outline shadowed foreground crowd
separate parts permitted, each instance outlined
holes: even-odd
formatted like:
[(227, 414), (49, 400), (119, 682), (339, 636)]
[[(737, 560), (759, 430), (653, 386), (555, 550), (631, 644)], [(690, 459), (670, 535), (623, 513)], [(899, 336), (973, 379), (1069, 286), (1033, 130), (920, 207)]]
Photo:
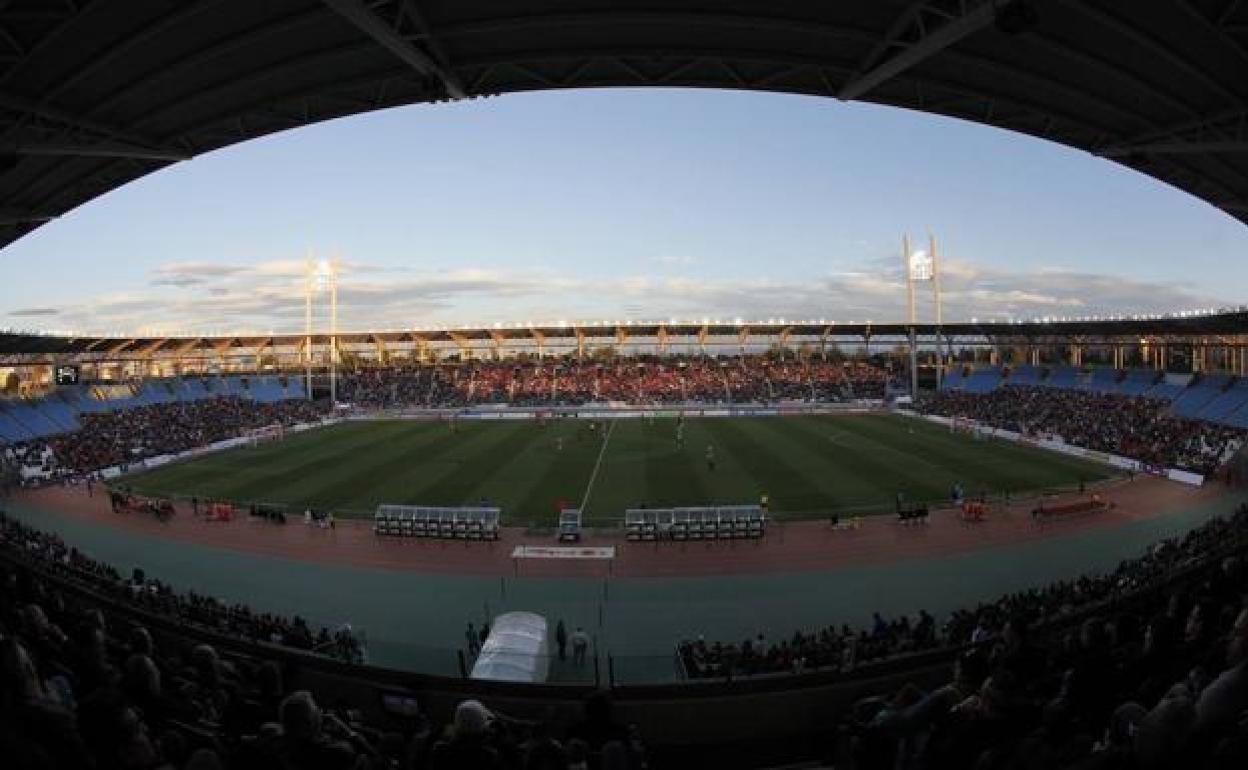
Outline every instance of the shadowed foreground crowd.
[[(0, 552), (13, 558), (0, 558), (0, 765), (8, 770), (122, 768), (369, 770), (503, 770), (508, 768), (642, 770), (645, 752), (633, 729), (614, 720), (609, 698), (599, 693), (586, 700), (583, 718), (561, 726), (511, 719), (473, 700), (460, 703), (450, 724), (431, 723), (413, 698), (396, 703), (382, 725), (338, 698), (324, 708), (316, 694), (286, 686), (296, 671), (262, 658), (221, 655), (213, 645), (161, 638), (133, 620), (63, 587), (62, 580), (85, 584), (95, 593), (188, 624), (228, 634), (307, 649), (318, 641), (299, 618), (288, 620), (199, 597), (179, 597), (153, 581), (125, 581), (108, 566), (90, 560), (58, 539), (0, 516)], [(322, 630), (319, 640), (332, 646), (334, 641)]]
[(1229, 458), (1248, 436), (1248, 431), (1170, 415), (1166, 400), (1143, 397), (1008, 384), (985, 394), (943, 390), (921, 404), (922, 411), (943, 416), (968, 418), (980, 423), (1038, 438), (1055, 438), (1073, 445), (1128, 457), (1161, 467), (1179, 468), (1208, 476)]
[(720, 403), (772, 403), (780, 401), (831, 402), (863, 398), (882, 399), (889, 374), (883, 370), (865, 362), (775, 361), (761, 355), (715, 359), (699, 357), (646, 360), (625, 359), (609, 362), (525, 363), (507, 362), (387, 368), (343, 374), (339, 398), (355, 405), (378, 407), (451, 407), (485, 404), (509, 404), (519, 406), (575, 406), (593, 402), (616, 401), (635, 404)]
[(942, 768), (1011, 769), (1143, 770), (1248, 768), (1248, 506), (1242, 506), (1229, 519), (1215, 519), (1181, 538), (1156, 543), (1142, 558), (1125, 561), (1108, 574), (1058, 583), (1043, 589), (1012, 594), (970, 610), (955, 612), (940, 633), (926, 612), (917, 619), (888, 622), (876, 615), (872, 630), (827, 629), (768, 644), (762, 637), (736, 645), (683, 642), (679, 650), (689, 670), (723, 677), (729, 667), (739, 674), (849, 668), (869, 660), (942, 646), (963, 647), (948, 683), (933, 688), (907, 684), (894, 692), (861, 699), (840, 726), (834, 751), (838, 770), (922, 770)]

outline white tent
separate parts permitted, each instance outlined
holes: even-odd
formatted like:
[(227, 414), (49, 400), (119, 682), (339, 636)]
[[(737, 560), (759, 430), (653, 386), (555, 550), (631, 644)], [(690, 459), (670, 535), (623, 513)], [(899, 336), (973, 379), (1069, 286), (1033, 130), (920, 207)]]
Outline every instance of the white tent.
[(543, 616), (528, 612), (509, 612), (495, 618), (487, 638), (473, 666), (470, 678), (497, 681), (539, 683), (547, 681), (550, 659), (548, 649), (548, 623)]

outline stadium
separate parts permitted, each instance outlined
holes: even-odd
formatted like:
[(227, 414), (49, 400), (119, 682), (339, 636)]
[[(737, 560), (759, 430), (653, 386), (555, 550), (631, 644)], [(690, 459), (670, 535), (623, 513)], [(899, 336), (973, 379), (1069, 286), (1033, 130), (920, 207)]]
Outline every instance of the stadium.
[[(946, 284), (959, 270), (933, 236), (890, 246), (889, 319), (822, 317), (660, 317), (659, 300), (601, 320), (568, 318), (551, 287), (547, 320), (385, 325), (361, 322), (349, 263), (307, 254), (289, 274), (297, 297), (255, 290), (258, 305), (281, 302), (285, 331), (171, 332), (175, 324), (124, 333), (0, 330), (0, 633), (5, 679), (0, 749), (20, 767), (749, 768), (1223, 768), (1248, 760), (1248, 308), (1240, 306), (1028, 317), (962, 317), (946, 311)], [(12, 251), (97, 198), (209, 152), (340, 117), (407, 105), (459, 103), (519, 92), (627, 86), (767, 91), (872, 103), (961, 119), (1083, 150), (1195, 197), (1247, 223), (1248, 8), (1236, 2), (1157, 2), (1126, 10), (1109, 0), (762, 4), (305, 0), (120, 4), (97, 2), (0, 4), (6, 140), (0, 147), (0, 245)]]

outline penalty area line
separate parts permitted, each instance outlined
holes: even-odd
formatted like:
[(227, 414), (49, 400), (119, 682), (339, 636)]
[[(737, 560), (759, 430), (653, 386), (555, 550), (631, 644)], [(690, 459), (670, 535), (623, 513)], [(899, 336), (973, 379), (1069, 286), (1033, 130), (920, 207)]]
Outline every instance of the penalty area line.
[(582, 500), (578, 510), (582, 511), (582, 517), (585, 514), (586, 506), (588, 502), (608, 444), (616, 421), (613, 419), (609, 424), (604, 440), (590, 478)]

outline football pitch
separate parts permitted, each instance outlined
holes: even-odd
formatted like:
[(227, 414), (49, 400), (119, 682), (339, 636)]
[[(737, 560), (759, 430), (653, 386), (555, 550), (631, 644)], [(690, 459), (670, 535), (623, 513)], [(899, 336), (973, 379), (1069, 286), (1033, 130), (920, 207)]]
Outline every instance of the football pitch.
[(459, 421), (453, 431), (445, 422), (406, 420), (353, 421), (291, 435), (281, 440), (222, 452), (127, 476), (121, 483), (142, 494), (284, 505), (297, 512), (309, 507), (347, 516), (370, 517), (380, 503), (440, 506), (487, 504), (502, 507), (505, 525), (553, 528), (558, 505), (583, 508), (587, 523), (619, 523), (626, 508), (756, 503), (766, 493), (773, 515), (795, 517), (890, 511), (900, 490), (908, 500), (947, 501), (951, 484), (960, 482), (968, 495), (1024, 494), (1094, 482), (1114, 473), (1108, 466), (1006, 441), (971, 437), (918, 419), (889, 415), (834, 415), (826, 416), (724, 417), (686, 419), (679, 445), (675, 418), (601, 420), (594, 431), (584, 419)]

